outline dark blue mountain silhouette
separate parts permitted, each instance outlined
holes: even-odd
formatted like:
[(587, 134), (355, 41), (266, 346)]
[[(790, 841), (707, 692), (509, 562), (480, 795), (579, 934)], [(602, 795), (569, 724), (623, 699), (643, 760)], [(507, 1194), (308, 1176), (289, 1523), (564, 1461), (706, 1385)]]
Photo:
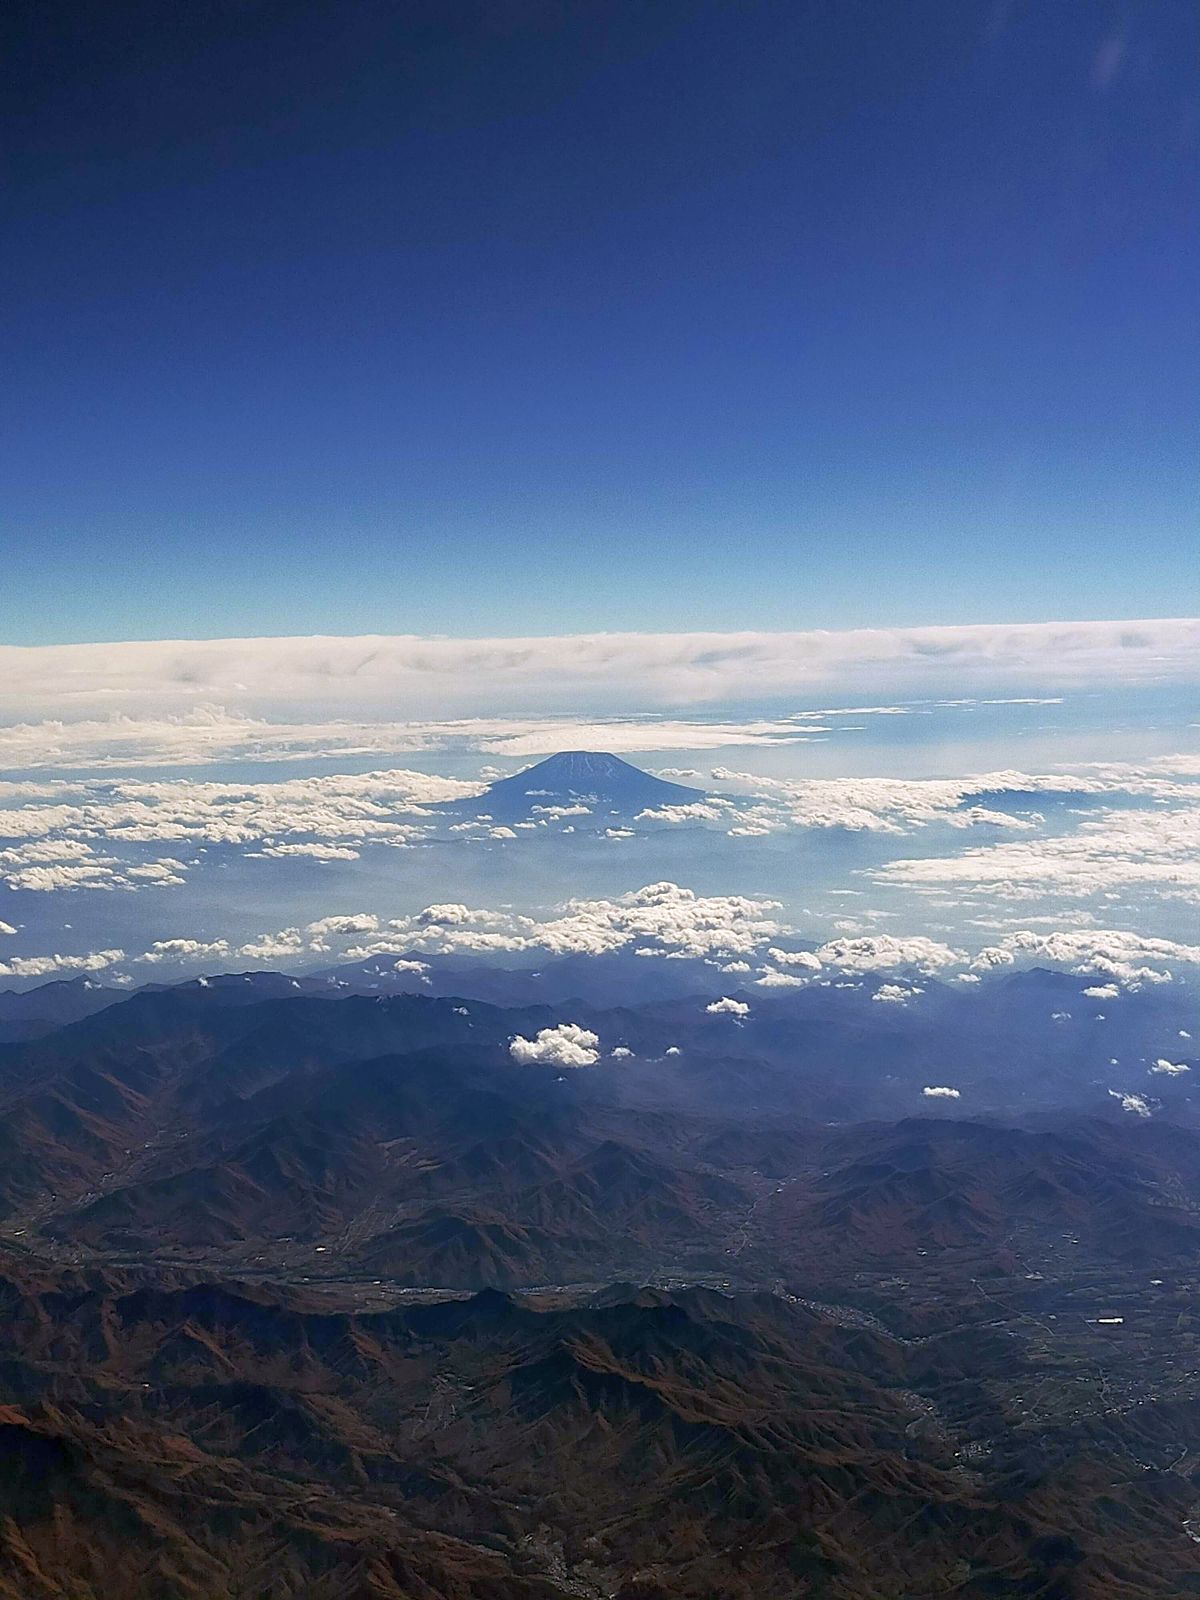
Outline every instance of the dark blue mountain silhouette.
[(488, 814), (499, 822), (530, 815), (536, 807), (589, 803), (598, 814), (631, 816), (648, 807), (693, 802), (704, 797), (701, 790), (662, 780), (609, 753), (585, 751), (562, 751), (511, 777), (494, 782), (479, 799), (464, 803), (462, 809)]

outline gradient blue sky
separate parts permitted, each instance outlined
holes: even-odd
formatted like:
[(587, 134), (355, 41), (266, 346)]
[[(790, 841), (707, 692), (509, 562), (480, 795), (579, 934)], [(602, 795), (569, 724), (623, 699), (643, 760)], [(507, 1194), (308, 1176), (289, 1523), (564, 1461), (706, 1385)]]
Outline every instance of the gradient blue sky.
[(1190, 0), (818, 0), (626, 3), (261, 3), (75, 7), (18, 0), (7, 11), (7, 230), (0, 275), (3, 334), (0, 638), (8, 642), (323, 632), (549, 633), (602, 628), (757, 628), (1187, 614), (1196, 604), (1196, 163), (1200, 113)]

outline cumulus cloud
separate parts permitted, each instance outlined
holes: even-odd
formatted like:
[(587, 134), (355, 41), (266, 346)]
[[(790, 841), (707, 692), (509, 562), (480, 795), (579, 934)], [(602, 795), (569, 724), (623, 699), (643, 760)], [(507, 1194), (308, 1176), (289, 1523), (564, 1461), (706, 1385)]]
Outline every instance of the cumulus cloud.
[[(0, 881), (12, 889), (43, 893), (76, 890), (135, 890), (139, 888), (177, 886), (183, 882), (184, 864), (170, 857), (147, 861), (124, 861), (112, 855), (96, 853), (88, 842), (72, 837), (52, 837), (46, 833), (0, 851)], [(0, 813), (0, 836), (17, 813)]]
[(1106, 808), (1097, 815), (1083, 819), (1073, 832), (982, 845), (951, 855), (898, 859), (879, 867), (874, 874), (879, 883), (912, 887), (933, 886), (1012, 900), (1044, 900), (1048, 894), (1072, 899), (1111, 894), (1118, 890), (1148, 891), (1165, 898), (1200, 902), (1200, 790), (1190, 784), (1176, 795), (1176, 804), (1150, 809)]
[(602, 954), (632, 945), (651, 956), (732, 957), (751, 953), (782, 930), (775, 917), (777, 902), (740, 896), (700, 896), (689, 889), (665, 880), (611, 899), (567, 901), (554, 915), (541, 919), (510, 913), (476, 911), (464, 906), (430, 907), (409, 921), (397, 920), (391, 926), (429, 950), (483, 953), (545, 951), (554, 954)]
[(1200, 946), (1117, 929), (1058, 929), (1048, 932), (1020, 928), (1005, 936), (997, 945), (986, 947), (975, 956), (972, 965), (982, 971), (1014, 965), (1018, 960), (1033, 964), (1046, 964), (1084, 974), (1100, 973), (1107, 980), (1131, 988), (1170, 981), (1174, 967), (1200, 965)]
[(891, 1004), (905, 1004), (913, 997), (922, 993), (922, 988), (915, 986), (904, 986), (891, 983), (886, 983), (879, 986), (874, 992), (871, 997), (873, 1001)]
[(183, 961), (194, 963), (222, 960), (230, 952), (226, 940), (205, 941), (189, 938), (180, 937), (156, 941), (137, 958), (142, 962), (155, 963), (166, 961)]
[(869, 972), (891, 969), (910, 969), (927, 975), (966, 962), (965, 952), (924, 936), (898, 937), (887, 935), (866, 935), (857, 937), (832, 940), (818, 948), (817, 957), (822, 966), (834, 967), (844, 972)]
[(1143, 1118), (1151, 1117), (1151, 1106), (1145, 1097), (1138, 1094), (1109, 1089), (1108, 1094), (1119, 1102), (1124, 1112)]
[(777, 967), (800, 969), (812, 973), (816, 973), (822, 971), (822, 961), (815, 953), (803, 950), (788, 950), (773, 946), (769, 946), (767, 954)]
[(307, 932), (316, 936), (330, 935), (343, 936), (370, 933), (377, 931), (379, 927), (379, 917), (369, 913), (330, 915), (307, 924)]
[(747, 1003), (730, 997), (723, 997), (710, 1003), (704, 1008), (709, 1015), (728, 1015), (737, 1018), (743, 1018), (749, 1014), (750, 1007)]
[(100, 971), (113, 966), (125, 959), (125, 952), (120, 949), (109, 949), (74, 955), (60, 954), (14, 957), (5, 962), (0, 962), (0, 978), (32, 978), (53, 977), (63, 973), (82, 973)]
[(298, 928), (293, 927), (280, 930), (273, 934), (265, 934), (239, 947), (237, 953), (245, 959), (256, 962), (295, 961), (308, 947), (308, 942)]
[(1151, 1067), (1150, 1071), (1155, 1074), (1177, 1076), (1188, 1073), (1191, 1069), (1187, 1063), (1176, 1063), (1164, 1058), (1158, 1058)]
[(249, 853), (253, 856), (280, 859), (303, 857), (318, 861), (347, 861), (359, 859), (360, 851), (347, 845), (336, 845), (314, 841), (304, 841), (265, 845), (258, 851)]
[(436, 820), (429, 806), (475, 793), (477, 786), (399, 769), (241, 784), (134, 779), (48, 782), (36, 796), (26, 790), (26, 803), (0, 810), (0, 837), (18, 841), (0, 852), (0, 873), (17, 887), (69, 886), (134, 887), (162, 869), (178, 878), (184, 864), (168, 857), (147, 865), (95, 854), (97, 840), (110, 852), (161, 842), (199, 846), (247, 846), (252, 854), (281, 859), (354, 860), (365, 844), (405, 845), (424, 837)]
[(924, 1097), (936, 1099), (951, 1099), (956, 1100), (961, 1098), (961, 1091), (955, 1087), (945, 1086), (926, 1086), (921, 1090)]
[(563, 1068), (578, 1068), (593, 1065), (599, 1060), (599, 1039), (597, 1034), (576, 1024), (564, 1023), (540, 1030), (533, 1041), (518, 1035), (510, 1041), (509, 1052), (514, 1061), (523, 1065), (547, 1065)]
[(700, 802), (672, 804), (646, 809), (637, 814), (635, 821), (650, 821), (673, 825), (678, 825), (705, 821), (716, 822), (724, 821), (728, 812), (728, 805), (718, 802)]

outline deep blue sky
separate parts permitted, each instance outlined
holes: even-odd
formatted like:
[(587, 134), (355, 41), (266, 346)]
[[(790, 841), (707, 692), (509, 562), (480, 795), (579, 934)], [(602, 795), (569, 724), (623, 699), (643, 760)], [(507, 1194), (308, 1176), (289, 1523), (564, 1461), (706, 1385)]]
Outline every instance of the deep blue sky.
[(1200, 113), (1190, 0), (730, 0), (263, 3), (74, 6), (12, 0), (3, 27), (6, 68), (0, 619), (3, 642), (301, 632), (549, 633), (596, 628), (783, 627), (1180, 614), (1196, 610), (1196, 181)]

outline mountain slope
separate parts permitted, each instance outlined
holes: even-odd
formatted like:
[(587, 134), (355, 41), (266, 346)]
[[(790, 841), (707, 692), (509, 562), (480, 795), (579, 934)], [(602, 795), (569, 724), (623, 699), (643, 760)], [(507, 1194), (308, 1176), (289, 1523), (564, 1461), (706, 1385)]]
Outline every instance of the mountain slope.
[(612, 754), (586, 751), (560, 752), (514, 776), (494, 782), (479, 799), (465, 803), (459, 808), (489, 815), (497, 822), (533, 817), (540, 809), (585, 804), (598, 816), (632, 816), (645, 808), (694, 802), (703, 798), (702, 791), (659, 779)]

